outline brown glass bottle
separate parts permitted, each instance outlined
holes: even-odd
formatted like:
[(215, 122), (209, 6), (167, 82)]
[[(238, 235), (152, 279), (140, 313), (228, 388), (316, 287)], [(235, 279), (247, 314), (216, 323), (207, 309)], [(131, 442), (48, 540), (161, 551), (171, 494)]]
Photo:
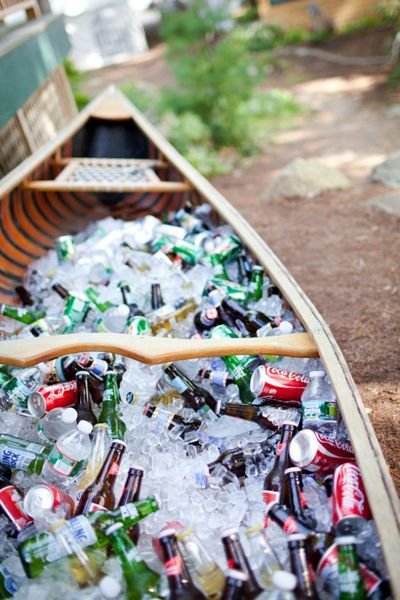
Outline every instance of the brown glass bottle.
[[(142, 468), (138, 467), (130, 467), (118, 505), (120, 507), (128, 503), (138, 501), (140, 498), (141, 485), (144, 472)], [(139, 526), (139, 522), (127, 530), (127, 533), (132, 541), (137, 545), (140, 533)]]
[[(76, 378), (76, 372), (82, 371), (82, 367), (74, 355), (68, 355), (70, 356), (58, 358), (55, 363), (55, 370), (59, 381), (70, 381)], [(102, 378), (94, 374), (89, 372), (89, 390), (93, 401), (97, 404), (101, 404), (104, 390), (104, 382)]]
[(243, 597), (243, 588), (244, 584), (247, 580), (246, 576), (243, 572), (233, 569), (229, 569), (226, 574), (225, 586), (220, 600), (241, 600)]
[(222, 538), (222, 541), (229, 569), (236, 569), (243, 572), (247, 578), (243, 586), (243, 598), (250, 600), (256, 598), (263, 590), (258, 583), (243, 549), (237, 530), (232, 530), (232, 529), (225, 532)]
[(315, 531), (305, 523), (304, 523), (298, 518), (294, 516), (288, 508), (275, 502), (271, 502), (267, 508), (267, 518), (278, 524), (287, 535), (298, 533), (306, 535), (315, 535)]
[(66, 299), (69, 295), (69, 293), (67, 289), (59, 283), (56, 283), (52, 285), (52, 289), (63, 299)]
[(276, 430), (278, 429), (278, 426), (268, 419), (268, 417), (263, 414), (263, 410), (258, 406), (241, 404), (237, 403), (227, 403), (224, 408), (221, 409), (221, 414), (240, 418), (246, 420), (255, 422), (265, 429)]
[(119, 285), (123, 301), (123, 304), (127, 305), (129, 309), (129, 313), (128, 320), (136, 316), (144, 316), (143, 312), (134, 301), (131, 296), (131, 290), (129, 285), (125, 282), (121, 282)]
[(249, 311), (238, 302), (226, 296), (221, 300), (221, 305), (223, 308), (233, 319), (241, 321), (245, 329), (249, 335), (253, 335), (257, 333), (258, 330), (267, 325), (273, 323), (273, 320), (263, 313), (259, 311)]
[(307, 506), (303, 490), (302, 478), (301, 473), (301, 468), (297, 467), (291, 467), (285, 470), (285, 477), (287, 482), (289, 493), (288, 497), (289, 501), (288, 507), (294, 516), (304, 519), (304, 510)]
[(280, 441), (277, 446), (275, 462), (271, 470), (264, 479), (263, 494), (264, 501), (267, 505), (272, 502), (277, 502), (281, 504), (289, 505), (289, 494), (287, 480), (284, 475), (285, 470), (291, 466), (289, 451), (289, 445), (296, 431), (296, 427), (291, 424), (283, 424), (282, 428)]
[(306, 536), (301, 534), (295, 534), (288, 537), (288, 544), (291, 570), (297, 579), (297, 584), (295, 589), (295, 593), (297, 600), (317, 600), (317, 595), (314, 583), (315, 576), (306, 550)]
[(200, 420), (190, 421), (186, 421), (179, 415), (169, 411), (161, 409), (157, 406), (150, 404), (146, 404), (143, 410), (143, 414), (147, 417), (153, 420), (163, 426), (167, 429), (172, 429), (176, 424), (177, 426), (181, 425), (185, 426), (185, 432), (190, 431), (194, 431), (200, 428), (202, 421)]
[(30, 292), (27, 288), (22, 285), (19, 285), (15, 287), (15, 291), (19, 297), (22, 302), (24, 306), (33, 306), (34, 302), (33, 298)]
[(152, 310), (157, 310), (161, 308), (161, 307), (165, 305), (165, 303), (162, 296), (161, 287), (159, 283), (155, 283), (151, 284), (151, 304)]
[(97, 510), (113, 510), (115, 506), (114, 486), (116, 481), (120, 465), (126, 446), (124, 442), (120, 441), (114, 441), (111, 445), (105, 460), (95, 480), (83, 493), (79, 501), (75, 514), (85, 514)]
[(204, 414), (210, 410), (219, 415), (220, 409), (220, 400), (216, 400), (208, 391), (196, 385), (181, 371), (172, 363), (170, 363), (164, 367), (164, 376), (167, 382), (179, 392), (184, 399), (187, 405), (194, 410)]
[(162, 561), (164, 565), (164, 569), (167, 576), (170, 591), (169, 600), (205, 600), (206, 596), (194, 586), (190, 579), (184, 579), (183, 575), (184, 569), (183, 560), (178, 550), (176, 536), (174, 530), (164, 530), (160, 536), (159, 540), (162, 557)]
[(194, 317), (194, 325), (197, 331), (201, 333), (208, 331), (218, 323), (219, 319), (218, 310), (214, 307), (208, 307), (204, 309), (197, 312)]
[(77, 383), (77, 391), (78, 393), (75, 408), (78, 414), (77, 418), (77, 422), (84, 420), (90, 422), (93, 426), (98, 422), (91, 408), (91, 396), (89, 388), (89, 373), (85, 371), (78, 371), (75, 376)]

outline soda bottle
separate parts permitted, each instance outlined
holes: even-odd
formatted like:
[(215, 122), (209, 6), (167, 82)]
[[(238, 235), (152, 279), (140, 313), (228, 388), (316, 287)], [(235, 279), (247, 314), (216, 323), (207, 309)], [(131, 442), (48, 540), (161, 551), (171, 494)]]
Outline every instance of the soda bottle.
[(28, 412), (28, 401), (32, 393), (34, 393), (43, 381), (43, 375), (40, 369), (36, 367), (25, 369), (19, 371), (17, 376), (13, 376), (4, 383), (0, 390), (0, 409), (7, 411), (11, 409), (15, 410), (18, 412)]
[(0, 435), (0, 464), (11, 468), (25, 471), (29, 474), (35, 474), (39, 475), (42, 471), (49, 450), (46, 446), (4, 433)]
[(122, 523), (116, 523), (107, 528), (105, 532), (106, 536), (108, 537), (114, 553), (118, 557), (122, 570), (126, 585), (126, 589), (125, 593), (128, 600), (141, 600), (143, 596), (158, 597), (157, 590), (159, 582), (160, 576), (148, 567), (139, 553), (135, 545), (124, 530)]
[(216, 599), (220, 598), (225, 584), (225, 579), (222, 571), (212, 559), (200, 541), (195, 535), (192, 528), (189, 528), (177, 534), (178, 547), (182, 555), (183, 559), (189, 570), (195, 584), (210, 599)]
[(314, 583), (315, 576), (308, 556), (306, 550), (306, 535), (298, 534), (289, 535), (288, 540), (288, 544), (291, 570), (297, 579), (297, 584), (295, 589), (295, 593), (297, 600), (316, 600), (318, 598)]
[(114, 440), (124, 440), (126, 428), (126, 426), (120, 416), (119, 408), (120, 397), (117, 380), (117, 373), (112, 370), (106, 372), (105, 385), (105, 389), (103, 399), (103, 403), (101, 412), (98, 418), (98, 422), (107, 424), (110, 437)]
[[(128, 529), (145, 517), (159, 509), (159, 505), (156, 499), (151, 496), (138, 502), (128, 504), (113, 511), (95, 511), (85, 515), (80, 515), (72, 518), (67, 523), (76, 541), (83, 547), (106, 548), (109, 544), (109, 540), (105, 534), (105, 530), (110, 526), (116, 523), (122, 523), (124, 529)], [(43, 531), (23, 540), (18, 547), (18, 552), (24, 569), (29, 579), (39, 576), (47, 564), (65, 557), (68, 553), (64, 547), (59, 545), (50, 531)]]
[(338, 557), (338, 573), (339, 595), (339, 600), (364, 600), (366, 595), (356, 550), (357, 539), (353, 536), (342, 536), (334, 538), (337, 547)]
[[(106, 457), (108, 446), (108, 426), (104, 423), (99, 423), (94, 426), (90, 453), (84, 474), (79, 481), (78, 490), (85, 490), (96, 478)], [(82, 493), (78, 493), (77, 501), (79, 499)]]
[(40, 319), (46, 316), (45, 312), (38, 310), (32, 310), (27, 308), (14, 306), (0, 303), (0, 315), (2, 315), (27, 325), (31, 324)]
[(326, 380), (324, 371), (310, 371), (310, 382), (305, 389), (301, 397), (303, 428), (315, 430), (322, 434), (331, 435), (335, 433), (337, 424), (336, 400), (330, 387)]
[(114, 441), (111, 446), (104, 462), (95, 480), (84, 492), (81, 497), (75, 512), (76, 515), (83, 514), (96, 510), (112, 510), (115, 505), (114, 487), (117, 477), (122, 459), (126, 446), (124, 442), (118, 441)]
[[(144, 472), (142, 468), (138, 467), (130, 467), (128, 473), (118, 505), (120, 507), (132, 502), (137, 502), (140, 498), (140, 494), (142, 481)], [(140, 534), (140, 528), (138, 523), (137, 523), (127, 530), (127, 532), (132, 541), (136, 544), (138, 543)]]
[(45, 414), (38, 422), (37, 426), (38, 436), (44, 444), (52, 446), (63, 434), (75, 430), (76, 427), (77, 413), (73, 407), (65, 408), (60, 407), (52, 410)]
[(75, 407), (77, 414), (77, 422), (84, 420), (88, 422), (93, 426), (97, 423), (97, 421), (91, 407), (91, 397), (89, 389), (89, 373), (85, 371), (79, 371), (76, 373), (77, 389), (77, 401)]
[(241, 600), (243, 597), (243, 586), (247, 580), (247, 576), (242, 571), (234, 569), (228, 569), (225, 574), (225, 586), (220, 600)]
[(51, 450), (47, 457), (43, 468), (42, 475), (46, 481), (62, 487), (70, 484), (74, 478), (78, 476), (83, 470), (87, 461), (91, 448), (91, 444), (89, 436), (93, 428), (89, 422), (83, 420), (78, 423), (76, 429), (61, 436)]
[(264, 481), (263, 492), (264, 501), (267, 505), (271, 502), (277, 502), (281, 504), (289, 505), (289, 493), (287, 481), (284, 475), (286, 469), (291, 465), (289, 453), (289, 449), (290, 443), (296, 431), (296, 427), (290, 423), (282, 425), (281, 432), (281, 437), (276, 450), (276, 457), (272, 468), (266, 476)]
[(222, 537), (222, 541), (229, 569), (237, 569), (243, 572), (247, 576), (247, 580), (244, 582), (243, 589), (243, 597), (247, 600), (255, 598), (263, 591), (258, 582), (251, 567), (248, 559), (246, 556), (239, 538), (238, 531), (235, 529), (230, 529), (225, 532)]
[(184, 567), (182, 558), (178, 550), (175, 531), (171, 529), (167, 529), (162, 532), (158, 538), (164, 567), (165, 574), (167, 575), (170, 593), (169, 600), (203, 600), (207, 597), (194, 586), (192, 582), (183, 578), (183, 573)]
[(278, 559), (265, 534), (263, 527), (259, 525), (251, 528), (245, 531), (245, 534), (249, 542), (251, 550), (251, 563), (255, 570), (256, 575), (261, 584), (265, 588), (270, 588), (272, 584), (272, 578), (274, 573), (282, 569), (282, 567)]
[(220, 400), (214, 399), (208, 391), (196, 385), (181, 371), (172, 363), (164, 366), (164, 377), (167, 382), (178, 391), (187, 403), (189, 407), (203, 415), (207, 415), (208, 418), (215, 418), (215, 415), (219, 414), (220, 408)]

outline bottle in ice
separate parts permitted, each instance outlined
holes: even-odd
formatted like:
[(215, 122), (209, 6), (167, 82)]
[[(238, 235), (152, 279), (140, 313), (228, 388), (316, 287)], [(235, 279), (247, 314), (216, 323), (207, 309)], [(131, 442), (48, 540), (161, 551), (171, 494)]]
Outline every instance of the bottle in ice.
[[(93, 433), (93, 437), (91, 443), (91, 448), (87, 464), (83, 475), (80, 479), (78, 485), (78, 490), (84, 490), (95, 480), (105, 460), (109, 445), (108, 428), (106, 424), (102, 423), (99, 423), (94, 426)], [(79, 496), (77, 499), (79, 500), (81, 493), (78, 492)]]
[(228, 569), (225, 574), (225, 584), (223, 592), (220, 600), (241, 600), (243, 597), (243, 588), (244, 584), (247, 580), (247, 576), (241, 571), (234, 569)]
[(4, 383), (0, 390), (0, 410), (14, 410), (18, 412), (28, 412), (28, 401), (32, 393), (34, 393), (43, 381), (43, 375), (40, 369), (36, 367), (20, 370), (17, 376), (13, 376)]
[(97, 421), (91, 406), (91, 396), (89, 388), (89, 380), (90, 374), (86, 371), (79, 371), (76, 373), (77, 389), (77, 401), (75, 407), (77, 414), (77, 420), (78, 424), (82, 420), (89, 422), (93, 427)]
[(123, 301), (126, 306), (128, 306), (129, 310), (128, 320), (136, 316), (144, 316), (144, 313), (140, 309), (134, 300), (129, 284), (124, 281), (122, 281), (118, 284), (120, 289)]
[(117, 373), (112, 370), (106, 372), (105, 386), (102, 409), (98, 419), (98, 423), (107, 423), (109, 435), (113, 440), (124, 440), (125, 436), (126, 426), (120, 415), (119, 405), (120, 401), (120, 397), (117, 379)]
[(332, 390), (329, 384), (325, 378), (325, 371), (310, 371), (310, 380), (301, 397), (302, 409), (302, 416), (303, 428), (317, 430), (320, 434), (331, 435), (336, 432), (337, 418), (336, 400)]
[(115, 499), (114, 488), (120, 466), (126, 447), (125, 443), (120, 441), (114, 441), (111, 446), (104, 462), (95, 480), (83, 493), (76, 509), (75, 514), (86, 514), (92, 511), (99, 510), (112, 510), (116, 503)]
[(38, 435), (42, 442), (47, 445), (52, 445), (64, 434), (72, 431), (76, 428), (77, 412), (73, 407), (66, 408), (60, 407), (52, 410), (45, 414), (38, 422), (37, 427)]
[(15, 320), (24, 324), (31, 324), (40, 319), (46, 316), (44, 312), (39, 310), (32, 310), (24, 307), (14, 306), (9, 305), (1, 303), (0, 306), (0, 315), (2, 315)]
[(295, 593), (297, 600), (316, 600), (318, 598), (314, 582), (315, 576), (311, 564), (310, 558), (307, 553), (306, 546), (306, 535), (298, 533), (289, 535), (288, 542), (290, 564), (292, 573), (296, 576), (297, 582)]
[(117, 523), (107, 528), (105, 532), (112, 547), (113, 552), (117, 557), (120, 563), (126, 585), (126, 589), (125, 593), (128, 600), (141, 600), (144, 596), (159, 597), (157, 592), (160, 576), (148, 567), (138, 551), (135, 545), (124, 530), (122, 523)]
[(251, 550), (250, 561), (257, 577), (263, 587), (267, 588), (271, 587), (273, 574), (282, 569), (280, 562), (268, 540), (262, 527), (263, 526), (256, 526), (246, 530), (245, 534), (249, 542)]
[(367, 597), (366, 595), (356, 550), (357, 539), (353, 536), (342, 536), (334, 538), (337, 547), (338, 557), (338, 574), (339, 596), (340, 600), (363, 600)]
[(0, 463), (5, 466), (15, 469), (25, 471), (29, 474), (41, 474), (46, 458), (50, 451), (46, 446), (7, 434), (3, 433), (0, 436)]
[[(144, 472), (142, 468), (138, 467), (130, 467), (128, 473), (118, 505), (120, 507), (132, 502), (137, 502), (140, 498), (140, 494), (142, 481)], [(137, 544), (139, 540), (140, 530), (140, 525), (137, 523), (127, 530), (128, 535), (135, 544)]]
[(180, 393), (189, 407), (203, 415), (207, 415), (209, 417), (219, 414), (220, 408), (220, 400), (216, 400), (208, 391), (195, 384), (179, 369), (172, 363), (164, 366), (164, 377), (166, 381)]
[(81, 474), (84, 468), (91, 450), (91, 444), (89, 436), (92, 431), (92, 425), (84, 420), (78, 423), (76, 429), (61, 436), (51, 450), (44, 465), (42, 473), (43, 478), (48, 482), (63, 487), (71, 484), (72, 480)]
[(289, 496), (288, 483), (284, 474), (286, 469), (291, 466), (289, 451), (290, 443), (296, 431), (296, 427), (290, 423), (282, 425), (281, 432), (281, 437), (276, 450), (276, 457), (272, 468), (266, 476), (264, 481), (263, 492), (263, 497), (264, 501), (267, 505), (272, 502), (277, 502), (281, 504), (289, 505)]
[(257, 597), (263, 590), (258, 582), (243, 548), (236, 529), (230, 529), (223, 534), (222, 541), (229, 569), (237, 569), (243, 572), (247, 577), (243, 587), (243, 597), (246, 600), (251, 600)]
[(174, 530), (168, 529), (162, 532), (159, 537), (159, 541), (164, 571), (168, 579), (169, 588), (170, 592), (169, 596), (169, 600), (203, 600), (207, 597), (201, 591), (196, 588), (190, 580), (184, 579), (183, 575), (184, 567), (182, 558), (178, 550), (176, 535)]
[(274, 430), (278, 429), (278, 425), (275, 425), (268, 417), (265, 410), (264, 410), (258, 406), (241, 404), (239, 403), (227, 403), (221, 410), (221, 414), (239, 418), (257, 423), (261, 427), (267, 429)]
[(15, 595), (18, 590), (18, 586), (12, 575), (6, 567), (2, 564), (0, 564), (0, 598), (3, 599), (10, 598)]
[(178, 546), (184, 561), (196, 586), (203, 591), (206, 596), (210, 599), (216, 599), (220, 598), (225, 584), (225, 579), (222, 571), (210, 556), (205, 548), (200, 541), (195, 535), (191, 527), (182, 531), (177, 534)]

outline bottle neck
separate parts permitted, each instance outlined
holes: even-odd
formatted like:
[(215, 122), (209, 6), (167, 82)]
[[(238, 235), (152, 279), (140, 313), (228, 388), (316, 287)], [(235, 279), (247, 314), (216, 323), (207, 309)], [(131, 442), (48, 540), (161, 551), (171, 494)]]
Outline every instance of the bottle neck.
[(83, 375), (83, 374), (79, 375), (79, 373), (76, 377), (77, 383), (78, 399), (77, 404), (77, 408), (85, 408), (91, 410), (90, 398), (89, 383), (89, 378), (88, 374)]
[(169, 586), (172, 591), (180, 590), (184, 590), (187, 586), (184, 581), (183, 576), (183, 560), (178, 550), (176, 540), (170, 537), (160, 538), (160, 545), (162, 553), (162, 558), (164, 569), (168, 579)]
[(119, 503), (119, 506), (125, 505), (125, 504), (139, 500), (140, 496), (143, 475), (143, 471), (136, 469), (131, 469), (127, 477)]
[(117, 406), (119, 398), (117, 382), (117, 373), (113, 372), (106, 374), (105, 385), (103, 400), (103, 405), (104, 402), (114, 404), (112, 405)]
[(244, 586), (247, 594), (256, 590), (262, 591), (256, 579), (249, 562), (244, 552), (240, 541), (237, 535), (231, 535), (223, 538), (222, 539), (227, 560), (229, 569), (236, 569), (244, 572), (247, 577), (247, 580)]
[(123, 455), (125, 451), (125, 445), (114, 442), (111, 447), (101, 468), (99, 473), (96, 478), (95, 484), (103, 484), (103, 488), (107, 486), (112, 489), (113, 488), (118, 475), (119, 470)]
[(63, 299), (65, 299), (70, 295), (68, 291), (65, 287), (60, 284), (57, 283), (52, 285), (52, 289)]
[(165, 303), (162, 296), (160, 284), (152, 284), (151, 287), (151, 305), (153, 310), (156, 310), (162, 307)]

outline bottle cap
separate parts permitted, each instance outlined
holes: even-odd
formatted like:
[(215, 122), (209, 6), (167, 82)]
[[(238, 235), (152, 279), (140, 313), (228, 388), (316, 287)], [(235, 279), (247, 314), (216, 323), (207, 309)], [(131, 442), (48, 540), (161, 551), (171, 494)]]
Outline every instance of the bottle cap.
[(278, 327), (280, 333), (285, 335), (287, 334), (291, 334), (293, 330), (293, 324), (288, 321), (281, 321), (281, 322)]
[(248, 579), (247, 575), (243, 572), (235, 569), (228, 569), (225, 573), (225, 577), (228, 578), (228, 577), (237, 580), (244, 582)]
[(83, 420), (82, 420), (78, 423), (77, 427), (80, 432), (89, 435), (92, 431), (93, 427), (92, 424), (87, 421)]
[(316, 377), (321, 377), (325, 376), (325, 371), (320, 370), (310, 371), (310, 376), (311, 378)]
[(75, 375), (76, 377), (78, 376), (88, 378), (89, 376), (89, 375), (88, 371), (82, 370), (78, 371), (77, 371)]
[(349, 535), (345, 535), (343, 536), (339, 536), (335, 538), (335, 543), (338, 545), (348, 545), (357, 544), (357, 539), (355, 536)]
[(176, 536), (176, 530), (171, 527), (171, 528), (164, 529), (158, 534), (158, 538), (160, 539), (169, 536)]
[(64, 409), (64, 410), (61, 415), (61, 420), (62, 422), (67, 424), (72, 423), (77, 419), (78, 414), (76, 410), (72, 407), (71, 407)]
[(292, 467), (285, 469), (284, 474), (293, 473), (291, 472), (301, 473), (302, 469), (299, 467)]
[(294, 533), (296, 534), (292, 534), (287, 537), (287, 541), (290, 542), (303, 541), (307, 539), (307, 536), (303, 534), (299, 533)]
[(236, 528), (230, 528), (222, 532), (221, 536), (222, 538), (234, 535), (238, 535), (238, 529)]
[(124, 446), (125, 448), (126, 446), (126, 442), (122, 440), (116, 439), (114, 439), (111, 444), (111, 446), (120, 445)]
[(105, 530), (105, 534), (108, 535), (119, 529), (123, 527), (123, 523), (119, 522), (115, 523), (110, 526)]
[[(144, 472), (144, 468), (139, 466), (133, 465), (132, 464), (129, 468), (128, 473), (138, 472), (137, 471), (141, 472), (141, 474), (142, 476)], [(156, 500), (157, 502), (157, 499)]]
[(272, 582), (274, 586), (279, 590), (286, 591), (293, 591), (297, 584), (297, 579), (295, 575), (289, 572), (285, 571), (278, 570), (273, 573), (272, 578)]
[(109, 576), (105, 576), (99, 583), (99, 587), (102, 594), (105, 598), (110, 599), (115, 598), (119, 596), (121, 592), (121, 586), (119, 582), (113, 577)]

